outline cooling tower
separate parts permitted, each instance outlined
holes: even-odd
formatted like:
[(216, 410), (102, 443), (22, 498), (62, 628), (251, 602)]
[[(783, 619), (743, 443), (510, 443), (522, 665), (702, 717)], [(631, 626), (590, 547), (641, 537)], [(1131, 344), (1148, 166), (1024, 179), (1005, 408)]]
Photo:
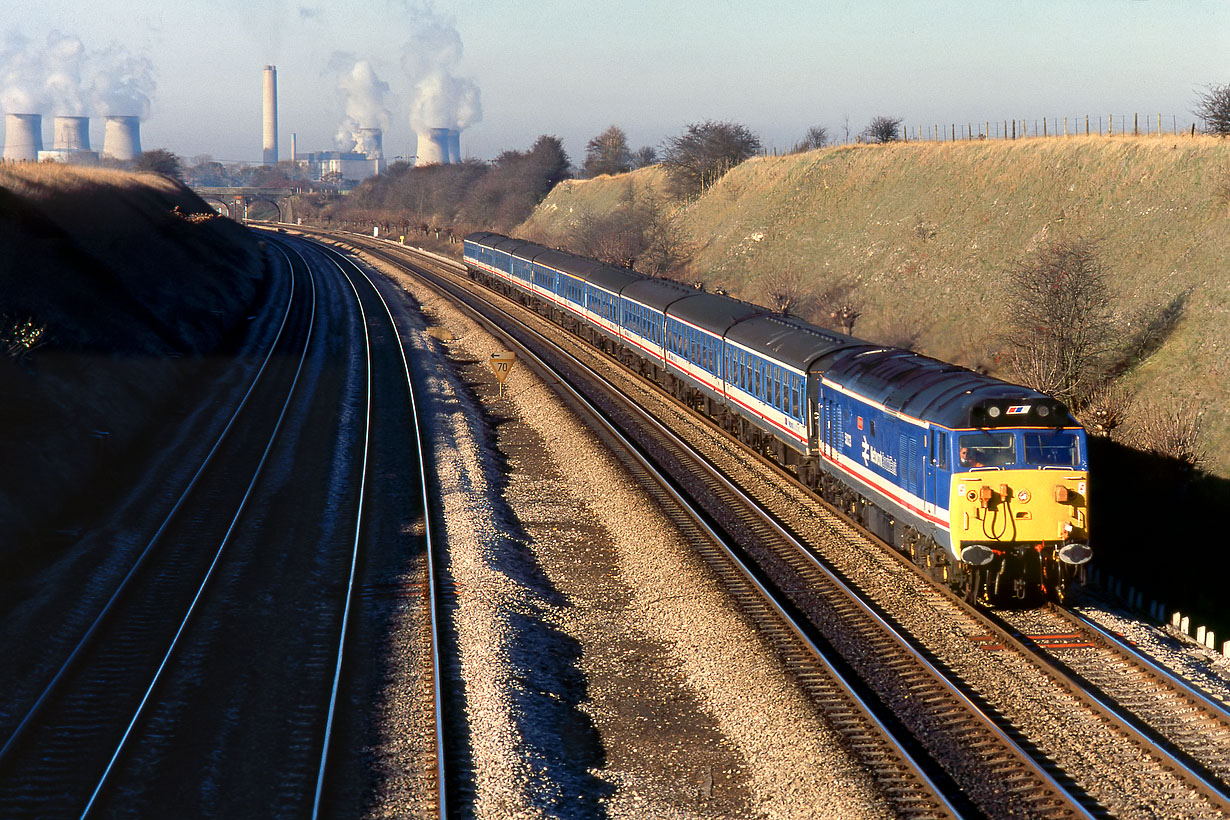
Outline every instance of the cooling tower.
[(379, 128), (370, 127), (368, 128), (360, 128), (360, 152), (365, 154), (367, 159), (378, 160), (383, 160), (382, 141), (382, 130)]
[(89, 118), (82, 116), (65, 116), (61, 115), (54, 118), (54, 149), (68, 151), (90, 151)]
[(139, 135), (140, 121), (138, 116), (107, 116), (105, 122), (103, 157), (125, 161), (132, 161), (142, 154)]
[(460, 140), (460, 131), (456, 129), (450, 129), (448, 132), (448, 163), (461, 163)]
[(448, 143), (448, 128), (432, 128), (426, 133), (418, 132), (418, 152), (416, 165), (447, 164), (449, 160)]
[(278, 159), (277, 103), (276, 66), (265, 66), (263, 76), (263, 163), (268, 164), (277, 164)]
[(38, 152), (43, 149), (42, 130), (42, 117), (37, 114), (6, 114), (6, 135), (3, 156), (5, 160), (16, 161), (20, 160), (37, 161)]

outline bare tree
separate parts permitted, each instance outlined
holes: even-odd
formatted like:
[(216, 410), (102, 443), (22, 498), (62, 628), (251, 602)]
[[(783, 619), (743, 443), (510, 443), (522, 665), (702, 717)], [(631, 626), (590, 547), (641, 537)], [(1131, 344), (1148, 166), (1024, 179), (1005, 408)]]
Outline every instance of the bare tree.
[(1151, 403), (1139, 408), (1133, 431), (1137, 446), (1150, 452), (1175, 459), (1190, 470), (1201, 469), (1207, 462), (1208, 456), (1203, 434), (1203, 413), (1198, 404), (1191, 400), (1184, 399), (1166, 404)]
[(649, 276), (662, 276), (678, 269), (687, 257), (687, 245), (681, 230), (662, 202), (647, 191), (629, 188), (615, 208), (604, 214), (584, 213), (566, 238), (564, 243), (572, 251), (616, 266), (632, 268)]
[(760, 288), (767, 307), (778, 313), (805, 316), (810, 312), (814, 304), (815, 294), (808, 286), (800, 269), (792, 265), (772, 268), (761, 280)]
[(838, 278), (828, 282), (815, 296), (813, 314), (815, 320), (828, 327), (839, 330), (848, 335), (853, 335), (855, 323), (862, 313), (859, 287), (853, 279)]
[(633, 161), (625, 132), (616, 125), (611, 126), (588, 142), (586, 156), (582, 166), (585, 176), (590, 177), (606, 174), (619, 174), (631, 170)]
[(1115, 437), (1129, 419), (1134, 398), (1132, 391), (1119, 382), (1106, 382), (1094, 389), (1079, 414), (1079, 420), (1090, 434), (1103, 437)]
[(877, 116), (865, 127), (860, 136), (865, 142), (876, 143), (887, 143), (901, 140), (901, 126), (903, 119), (899, 117)]
[(809, 128), (802, 140), (794, 145), (793, 150), (794, 153), (800, 153), (825, 147), (829, 142), (829, 134), (827, 129), (823, 126), (818, 125)]
[(731, 168), (756, 154), (761, 148), (759, 139), (743, 125), (729, 122), (706, 121), (689, 125), (682, 135), (665, 140), (662, 161), (668, 172), (673, 193), (680, 196), (694, 196), (715, 183)]
[(1009, 274), (1008, 362), (1017, 377), (1026, 385), (1059, 398), (1070, 406), (1080, 408), (1103, 378), (1115, 327), (1106, 272), (1096, 253), (1096, 243), (1080, 238), (1056, 241), (1043, 247)]
[(653, 165), (657, 162), (657, 151), (651, 146), (643, 146), (632, 153), (632, 164), (633, 168), (638, 168), (647, 167)]
[(1194, 113), (1204, 121), (1207, 132), (1221, 136), (1230, 136), (1230, 84), (1208, 86), (1205, 92), (1201, 93)]

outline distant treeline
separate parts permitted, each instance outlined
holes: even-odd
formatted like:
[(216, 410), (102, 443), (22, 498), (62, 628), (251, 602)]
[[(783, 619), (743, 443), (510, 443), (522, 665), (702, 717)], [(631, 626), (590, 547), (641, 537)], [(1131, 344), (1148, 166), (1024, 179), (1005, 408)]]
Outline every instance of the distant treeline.
[(409, 228), (440, 228), (459, 233), (478, 228), (508, 231), (525, 220), (556, 184), (569, 176), (570, 162), (559, 137), (541, 136), (528, 151), (505, 151), (490, 163), (474, 160), (453, 164), (415, 167), (403, 162), (393, 163), (384, 174), (365, 180), (347, 196), (307, 195), (299, 198), (295, 206), (296, 216), (325, 223), (361, 223), (393, 225)]

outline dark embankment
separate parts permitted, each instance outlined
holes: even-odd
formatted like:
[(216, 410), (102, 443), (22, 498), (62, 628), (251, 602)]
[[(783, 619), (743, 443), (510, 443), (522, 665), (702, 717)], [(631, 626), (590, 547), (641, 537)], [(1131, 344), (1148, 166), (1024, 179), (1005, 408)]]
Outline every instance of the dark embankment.
[(132, 448), (146, 425), (194, 372), (193, 363), (218, 350), (243, 320), (257, 295), (264, 271), (258, 243), (245, 228), (216, 216), (206, 203), (180, 184), (162, 177), (44, 165), (0, 165), (0, 376), (0, 555), (12, 560), (87, 491), (103, 463)]

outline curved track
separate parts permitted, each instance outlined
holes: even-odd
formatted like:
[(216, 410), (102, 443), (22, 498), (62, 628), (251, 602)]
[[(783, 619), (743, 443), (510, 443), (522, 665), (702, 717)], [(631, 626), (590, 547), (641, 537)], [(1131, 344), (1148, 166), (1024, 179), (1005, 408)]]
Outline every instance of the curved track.
[[(855, 565), (874, 564), (873, 575), (859, 578), (859, 586), (867, 584), (868, 606), (881, 618), (909, 628), (912, 644), (946, 671), (958, 689), (992, 715), (997, 727), (1039, 761), (1038, 767), (1071, 789), (1079, 811), (1098, 816), (1148, 817), (1160, 812), (1199, 816), (1227, 812), (1227, 800), (1189, 767), (1177, 764), (1165, 747), (1135, 733), (1130, 725), (1062, 673), (1028, 658), (1029, 652), (997, 662), (991, 653), (1013, 640), (1006, 630), (987, 627), (987, 621), (948, 593), (924, 583), (914, 567), (907, 571), (918, 579), (906, 582), (908, 599), (902, 599), (902, 564), (888, 548), (880, 556), (864, 551), (857, 554), (852, 565), (839, 557), (837, 574), (850, 578), (868, 571)], [(819, 623), (845, 623), (847, 613), (821, 601), (799, 570), (772, 566), (779, 561), (764, 553), (757, 560), (796, 596), (796, 604)], [(758, 497), (783, 520), (808, 530), (813, 524), (795, 523), (798, 492), (779, 481), (768, 483)], [(884, 676), (869, 671), (868, 679), (889, 681), (883, 699), (905, 723), (913, 720), (917, 698), (903, 696), (891, 662)], [(972, 794), (985, 788), (988, 768), (976, 752), (949, 770)], [(877, 651), (839, 639), (833, 643), (848, 643), (843, 652), (852, 666), (878, 666)], [(344, 241), (406, 263), (407, 255), (395, 246), (347, 236)], [(746, 463), (748, 452), (739, 457), (726, 462), (723, 472), (747, 475), (751, 484), (766, 484)], [(943, 724), (923, 722), (915, 730), (922, 743), (943, 730)], [(456, 277), (458, 265), (427, 260), (426, 266)], [(991, 817), (1002, 810), (992, 798), (978, 806)], [(703, 439), (685, 424), (677, 428), (689, 438)], [(605, 368), (606, 380), (627, 381)], [(562, 343), (574, 350), (581, 346), (571, 340)], [(550, 332), (559, 339), (572, 338), (555, 330)]]
[[(70, 618), (47, 625), (54, 646), (72, 646), (52, 668), (31, 650), (26, 678), (42, 675), (47, 683), (27, 700), (5, 732), (0, 761), (0, 815), (7, 817), (137, 815), (249, 815), (256, 804), (268, 815), (351, 815), (372, 788), (360, 753), (379, 729), (366, 722), (364, 704), (379, 692), (383, 654), (378, 640), (388, 632), (388, 611), (365, 593), (406, 575), (429, 577), (418, 558), (427, 554), (426, 489), (411, 382), (392, 314), (366, 276), (300, 243), (275, 242), (284, 252), (285, 323), (252, 384), (202, 464), (127, 569), (93, 576), (91, 584), (105, 590), (87, 627)], [(415, 761), (424, 816), (444, 812), (439, 748), (430, 739)], [(438, 715), (428, 693), (425, 708)]]

